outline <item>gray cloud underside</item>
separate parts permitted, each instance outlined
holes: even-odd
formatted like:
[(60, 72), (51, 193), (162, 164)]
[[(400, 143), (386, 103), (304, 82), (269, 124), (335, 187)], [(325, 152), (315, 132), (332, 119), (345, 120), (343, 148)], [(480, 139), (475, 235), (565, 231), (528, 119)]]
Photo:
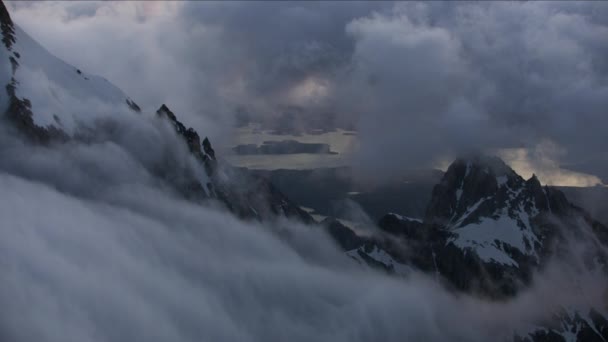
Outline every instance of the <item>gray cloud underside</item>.
[(421, 3), (273, 2), (195, 2), (173, 5), (94, 3), (57, 4), (43, 3), (13, 6), (15, 20), (66, 60), (108, 77), (139, 101), (152, 107), (166, 101), (198, 129), (227, 140), (218, 128), (233, 125), (235, 111), (245, 112), (254, 119), (280, 116), (288, 104), (302, 108), (303, 116), (327, 115), (327, 125), (355, 125), (360, 132), (361, 148), (354, 162), (360, 169), (383, 175), (394, 175), (413, 165), (428, 164), (437, 158), (479, 149), (513, 147), (535, 148), (538, 144), (555, 143), (563, 152), (553, 157), (561, 164), (608, 178), (605, 132), (608, 95), (608, 5), (601, 2)]

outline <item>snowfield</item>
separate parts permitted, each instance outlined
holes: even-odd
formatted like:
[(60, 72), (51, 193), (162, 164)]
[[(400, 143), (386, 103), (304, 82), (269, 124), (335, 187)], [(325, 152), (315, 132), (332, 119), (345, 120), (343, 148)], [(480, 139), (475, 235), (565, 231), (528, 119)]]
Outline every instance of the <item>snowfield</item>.
[[(31, 103), (34, 123), (41, 127), (55, 126), (69, 135), (73, 135), (79, 125), (91, 126), (98, 117), (128, 112), (127, 96), (124, 92), (104, 78), (86, 73), (54, 56), (22, 30), (18, 25), (14, 24), (15, 37), (16, 41), (9, 51), (4, 44), (0, 44), (0, 58), (6, 61), (0, 68), (0, 82), (5, 85), (10, 83), (13, 76), (16, 82), (16, 96), (20, 99), (28, 99)], [(9, 104), (7, 95), (3, 92), (0, 98), (0, 107), (4, 112)], [(10, 60), (12, 56), (18, 64), (13, 75)]]

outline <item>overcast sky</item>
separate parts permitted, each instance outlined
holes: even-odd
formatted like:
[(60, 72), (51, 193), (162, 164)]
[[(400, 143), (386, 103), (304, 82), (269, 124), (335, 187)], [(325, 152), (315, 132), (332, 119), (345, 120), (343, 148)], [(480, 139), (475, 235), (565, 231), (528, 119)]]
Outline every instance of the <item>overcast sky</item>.
[(600, 2), (478, 2), (473, 3), (359, 2), (167, 2), (44, 2), (10, 3), (13, 19), (57, 56), (89, 72), (105, 76), (144, 107), (155, 108), (165, 102), (191, 125), (203, 132), (210, 122), (227, 128), (234, 124), (235, 112), (247, 113), (252, 119), (280, 116), (288, 106), (298, 106), (304, 118), (324, 116), (330, 126), (355, 125), (361, 144), (354, 162), (361, 167), (390, 175), (413, 165), (426, 165), (463, 152), (480, 149), (524, 148), (529, 161), (544, 160), (608, 178), (607, 134), (608, 82), (608, 4)]

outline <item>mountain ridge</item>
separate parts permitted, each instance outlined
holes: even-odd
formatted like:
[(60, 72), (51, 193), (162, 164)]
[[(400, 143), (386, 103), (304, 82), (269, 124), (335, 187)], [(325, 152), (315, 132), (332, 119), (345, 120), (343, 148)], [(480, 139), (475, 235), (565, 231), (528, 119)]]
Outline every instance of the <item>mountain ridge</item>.
[[(104, 78), (86, 73), (55, 57), (13, 22), (4, 3), (0, 2), (0, 26), (3, 37), (3, 46), (0, 50), (0, 60), (7, 60), (5, 72), (0, 74), (0, 82), (6, 82), (6, 97), (0, 97), (0, 109), (17, 133), (24, 136), (27, 141), (45, 145), (60, 144), (74, 140), (88, 142), (95, 134), (100, 121), (112, 119), (112, 115), (146, 115), (136, 103), (122, 91)], [(156, 113), (157, 117), (172, 124), (178, 137), (182, 138), (195, 160), (203, 166), (205, 173), (173, 175), (177, 170), (152, 170), (188, 199), (196, 201), (217, 201), (241, 218), (264, 220), (285, 216), (309, 223), (313, 221), (307, 213), (294, 204), (268, 181), (232, 167), (217, 159), (209, 139), (205, 137), (201, 143), (198, 133), (192, 128), (187, 128), (166, 105), (162, 104)]]

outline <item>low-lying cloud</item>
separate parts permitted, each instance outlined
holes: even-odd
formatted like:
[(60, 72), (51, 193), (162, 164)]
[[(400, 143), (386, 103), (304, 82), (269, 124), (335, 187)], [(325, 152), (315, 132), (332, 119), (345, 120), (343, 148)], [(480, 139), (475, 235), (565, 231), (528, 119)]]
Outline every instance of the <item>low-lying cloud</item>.
[(154, 170), (175, 169), (173, 178), (199, 169), (169, 125), (149, 113), (125, 113), (99, 120), (96, 133), (83, 142), (73, 141), (48, 147), (30, 145), (15, 137), (6, 125), (0, 140), (0, 216), (4, 218), (0, 228), (0, 340), (17, 341), (256, 341), (401, 341), (405, 339), (437, 341), (455, 340), (480, 341), (512, 338), (514, 331), (528, 332), (532, 324), (549, 319), (560, 304), (572, 309), (601, 301), (603, 278), (589, 274), (571, 274), (561, 263), (539, 275), (533, 288), (506, 302), (490, 302), (465, 295), (455, 295), (424, 274), (413, 273), (408, 279), (397, 278), (362, 267), (344, 255), (320, 228), (282, 220), (272, 223), (242, 222), (223, 210), (182, 200)]
[[(240, 222), (227, 214), (187, 203), (158, 191), (128, 187), (112, 194), (119, 205), (74, 198), (39, 183), (31, 182), (3, 173), (0, 178), (4, 194), (0, 198), (0, 213), (6, 218), (1, 231), (2, 280), (0, 290), (3, 313), (0, 317), (0, 333), (10, 341), (120, 341), (129, 340), (166, 341), (235, 340), (258, 341), (359, 341), (419, 339), (438, 341), (454, 340), (479, 341), (510, 337), (513, 329), (526, 329), (531, 322), (548, 318), (558, 304), (577, 304), (574, 299), (559, 291), (560, 301), (555, 300), (556, 291), (565, 290), (541, 280), (539, 289), (506, 303), (491, 303), (451, 294), (429, 279), (414, 274), (410, 280), (396, 279), (359, 268), (338, 252), (324, 235), (310, 227), (284, 221), (281, 227), (296, 240), (289, 243), (278, 238), (268, 227)], [(595, 299), (597, 279), (580, 279), (588, 298)], [(300, 244), (297, 249), (289, 245)]]

